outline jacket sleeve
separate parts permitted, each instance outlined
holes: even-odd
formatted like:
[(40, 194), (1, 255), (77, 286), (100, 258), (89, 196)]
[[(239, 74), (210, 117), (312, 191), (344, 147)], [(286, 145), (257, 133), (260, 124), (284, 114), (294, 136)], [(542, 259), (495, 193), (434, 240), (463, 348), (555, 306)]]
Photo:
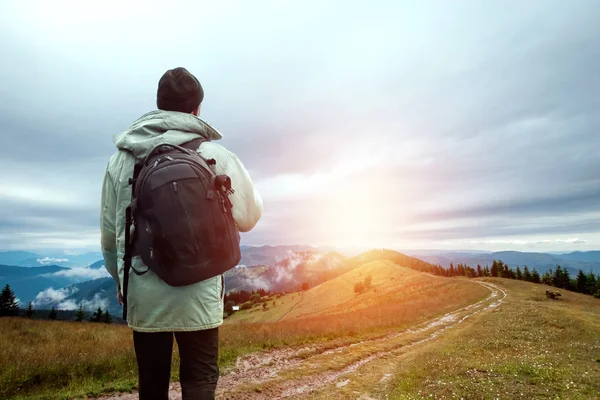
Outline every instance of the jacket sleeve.
[(104, 178), (101, 199), (101, 214), (100, 218), (101, 238), (101, 247), (103, 255), (105, 267), (109, 273), (114, 279), (118, 287), (121, 288), (118, 274), (117, 259), (116, 215), (116, 206), (117, 196), (113, 180), (107, 169)]
[(262, 199), (260, 195), (254, 186), (248, 172), (239, 158), (233, 153), (221, 146), (211, 142), (202, 144), (199, 150), (200, 154), (206, 158), (213, 158), (217, 161), (215, 168), (215, 173), (228, 175), (231, 179), (233, 188), (235, 192), (229, 197), (233, 205), (232, 213), (235, 221), (240, 232), (247, 232), (253, 229), (262, 215), (263, 208)]

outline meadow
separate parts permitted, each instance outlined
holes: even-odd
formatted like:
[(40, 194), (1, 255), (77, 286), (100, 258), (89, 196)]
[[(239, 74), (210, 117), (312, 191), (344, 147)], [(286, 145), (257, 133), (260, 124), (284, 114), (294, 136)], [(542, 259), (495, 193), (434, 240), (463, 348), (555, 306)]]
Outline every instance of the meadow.
[[(332, 307), (328, 313), (315, 313), (274, 322), (236, 322), (230, 319), (221, 327), (219, 364), (224, 375), (234, 364), (239, 356), (260, 350), (329, 342), (352, 344), (368, 338), (381, 336), (392, 330), (416, 324), (481, 299), (490, 292), (462, 278), (441, 278), (423, 274), (401, 267), (382, 266), (383, 273), (377, 273), (378, 268), (372, 265), (364, 270), (357, 269), (353, 272), (365, 277), (365, 273), (373, 274), (373, 287), (361, 294), (352, 293), (347, 300)], [(66, 399), (92, 397), (109, 392), (130, 391), (136, 388), (137, 373), (131, 331), (125, 326), (55, 321), (34, 321), (23, 318), (0, 318), (0, 399)], [(302, 293), (291, 294), (307, 299), (307, 311), (323, 300), (317, 287)], [(174, 354), (172, 380), (178, 380), (178, 355)], [(346, 297), (349, 287), (340, 288)], [(393, 279), (390, 273), (405, 276)], [(258, 311), (267, 315), (267, 311)]]

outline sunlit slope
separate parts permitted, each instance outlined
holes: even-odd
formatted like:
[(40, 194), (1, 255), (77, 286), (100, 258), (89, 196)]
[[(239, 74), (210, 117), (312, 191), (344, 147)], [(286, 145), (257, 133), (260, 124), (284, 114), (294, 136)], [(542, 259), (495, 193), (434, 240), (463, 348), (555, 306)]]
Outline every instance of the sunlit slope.
[[(486, 290), (462, 279), (451, 279), (438, 277), (416, 271), (396, 264), (390, 261), (373, 261), (358, 267), (344, 274), (301, 293), (295, 293), (274, 299), (268, 299), (266, 307), (256, 306), (252, 309), (240, 311), (229, 318), (227, 323), (238, 322), (273, 322), (291, 320), (299, 318), (349, 313), (359, 310), (370, 309), (379, 316), (387, 312), (399, 312), (399, 307), (415, 307), (431, 308), (432, 302), (439, 303), (449, 300), (456, 300), (464, 295), (465, 291), (479, 292), (482, 297)], [(371, 285), (358, 295), (354, 289), (358, 282), (364, 283), (366, 277), (371, 277)]]

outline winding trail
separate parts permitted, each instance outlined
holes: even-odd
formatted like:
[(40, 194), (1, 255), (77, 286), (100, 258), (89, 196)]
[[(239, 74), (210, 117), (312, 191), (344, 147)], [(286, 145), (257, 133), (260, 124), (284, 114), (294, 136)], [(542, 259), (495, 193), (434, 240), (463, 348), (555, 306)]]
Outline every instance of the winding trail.
[[(446, 331), (478, 313), (491, 311), (500, 305), (507, 296), (506, 292), (494, 284), (476, 281), (481, 285), (490, 290), (490, 295), (483, 300), (407, 329), (348, 345), (334, 345), (325, 343), (297, 348), (286, 348), (250, 354), (239, 358), (235, 366), (220, 378), (217, 390), (216, 399), (283, 399), (293, 397), (305, 398), (309, 393), (326, 386), (335, 384), (337, 388), (347, 385), (351, 380), (353, 373), (378, 358), (406, 353), (415, 347), (438, 337)], [(121, 394), (101, 398), (101, 400), (137, 400), (137, 394)], [(170, 393), (170, 399), (175, 400), (182, 399), (179, 384), (172, 383)], [(385, 374), (379, 383), (385, 383), (392, 374)]]

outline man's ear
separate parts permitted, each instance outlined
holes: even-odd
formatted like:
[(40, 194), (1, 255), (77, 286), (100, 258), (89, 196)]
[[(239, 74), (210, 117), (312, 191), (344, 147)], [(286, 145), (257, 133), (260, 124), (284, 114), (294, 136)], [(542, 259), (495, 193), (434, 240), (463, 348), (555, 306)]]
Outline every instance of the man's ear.
[(200, 112), (200, 106), (201, 108), (200, 104), (193, 112), (192, 110), (192, 114), (196, 116), (198, 116)]

